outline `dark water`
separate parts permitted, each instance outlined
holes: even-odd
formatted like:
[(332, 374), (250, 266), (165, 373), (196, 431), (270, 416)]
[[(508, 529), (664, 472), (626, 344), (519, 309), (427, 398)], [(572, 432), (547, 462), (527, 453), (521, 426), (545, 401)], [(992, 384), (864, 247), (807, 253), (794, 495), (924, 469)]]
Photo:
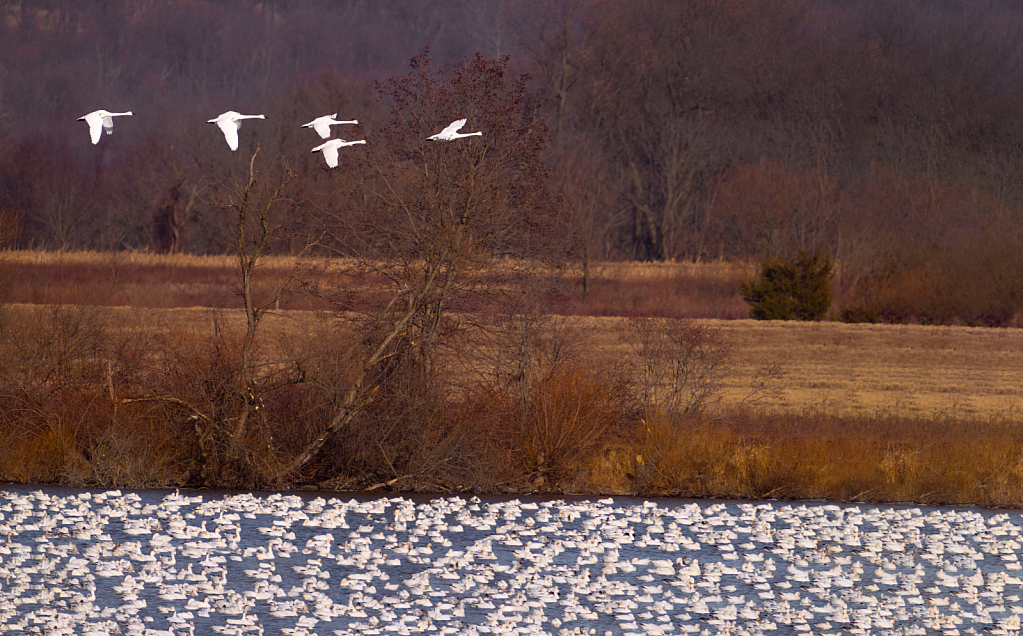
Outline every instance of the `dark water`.
[(1021, 514), (969, 509), (631, 499), (543, 499), (341, 496), (336, 494), (113, 492), (9, 487), (0, 491), (0, 629), (52, 634), (433, 634), (680, 634), (975, 633), (1019, 629)]

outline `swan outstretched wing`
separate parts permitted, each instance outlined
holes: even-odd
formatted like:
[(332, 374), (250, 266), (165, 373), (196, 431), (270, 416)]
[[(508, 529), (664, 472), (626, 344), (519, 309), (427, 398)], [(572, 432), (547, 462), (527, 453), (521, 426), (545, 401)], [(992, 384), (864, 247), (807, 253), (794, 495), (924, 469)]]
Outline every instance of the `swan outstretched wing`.
[(461, 129), (466, 123), (467, 119), (461, 119), (453, 122), (439, 133), (428, 138), (432, 140), (445, 140), (449, 139)]
[(215, 121), (224, 134), (227, 142), (232, 151), (236, 151), (238, 147), (239, 141), (238, 136), (239, 122), (225, 118), (221, 118)]
[(329, 167), (336, 168), (339, 162), (339, 155), (338, 148), (336, 145), (332, 145), (322, 150), (325, 160)]
[(318, 133), (321, 138), (326, 139), (330, 137), (330, 123), (326, 121), (317, 120), (313, 126), (314, 130)]
[(102, 134), (102, 130), (105, 122), (98, 116), (90, 115), (86, 117), (86, 121), (89, 125), (92, 144), (98, 144)]
[(322, 151), (326, 162), (330, 168), (335, 168), (338, 166), (339, 152), (339, 148), (360, 144), (366, 144), (365, 140), (349, 142), (339, 138), (330, 140), (312, 149), (312, 152)]
[(338, 154), (339, 141), (343, 144), (343, 140), (331, 140), (314, 148), (311, 152), (322, 152), (327, 165), (331, 168), (336, 168), (338, 165), (339, 152)]
[(90, 137), (93, 145), (98, 144), (104, 127), (108, 125), (109, 117), (104, 120), (104, 111), (95, 111), (79, 118), (79, 120), (84, 121), (88, 124), (90, 131)]
[(444, 129), (440, 134), (441, 136), (446, 137), (458, 132), (466, 123), (468, 119), (464, 119), (457, 120), (453, 122)]
[(330, 136), (330, 127), (337, 115), (336, 112), (334, 115), (320, 116), (302, 127), (312, 127), (322, 139), (328, 139)]

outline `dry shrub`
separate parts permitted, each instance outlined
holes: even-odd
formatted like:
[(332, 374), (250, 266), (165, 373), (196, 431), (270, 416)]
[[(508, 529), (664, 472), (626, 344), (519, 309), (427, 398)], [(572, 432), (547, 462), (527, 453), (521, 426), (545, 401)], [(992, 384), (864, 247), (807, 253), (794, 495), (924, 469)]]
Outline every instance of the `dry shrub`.
[(675, 496), (684, 494), (697, 495), (702, 489), (701, 483), (702, 476), (695, 464), (691, 446), (692, 440), (681, 426), (679, 419), (650, 411), (636, 429), (635, 446), (635, 478), (639, 491)]
[(419, 489), (436, 483), (436, 475), (453, 457), (448, 451), (448, 434), (450, 430), (443, 415), (444, 399), (443, 390), (431, 368), (430, 361), (421, 358), (418, 351), (393, 358), (370, 401), (353, 421), (339, 447), (340, 453), (331, 461), (338, 467), (344, 466), (369, 482), (387, 482), (394, 479), (401, 481), (406, 488)]
[(637, 468), (642, 465), (642, 457), (636, 454), (635, 450), (627, 444), (617, 443), (606, 447), (592, 458), (588, 467), (588, 478), (585, 491), (616, 495), (628, 495), (635, 494), (636, 488)]
[(371, 389), (354, 406), (358, 413), (343, 432), (328, 440), (319, 458), (305, 471), (304, 479), (350, 488), (367, 487), (409, 490), (461, 489), (473, 480), (472, 471), (487, 444), (475, 442), (473, 405), (453, 398), (452, 376), (438, 359), (436, 343), (429, 339), (417, 342), (421, 330), (411, 328), (392, 343), (392, 354), (360, 380), (364, 359), (386, 333), (389, 326), (372, 318), (362, 320), (340, 313), (324, 321), (321, 332), (331, 336), (318, 338), (316, 352), (306, 361), (307, 382), (316, 389), (308, 394), (307, 425), (294, 436), (306, 443), (325, 429), (334, 409), (357, 382)]
[(1016, 422), (1006, 421), (974, 422), (952, 417), (940, 417), (929, 422), (909, 421), (896, 421), (897, 426), (879, 448), (877, 454), (887, 491), (886, 498), (892, 500), (909, 500), (930, 503), (980, 503), (990, 505), (1018, 505), (1023, 494), (1023, 485), (1020, 461), (1023, 445)]
[(20, 383), (39, 391), (49, 391), (64, 387), (77, 386), (96, 382), (105, 375), (108, 331), (105, 317), (99, 308), (83, 305), (57, 305), (46, 307), (36, 307), (3, 324), (0, 339), (5, 361), (3, 376), (9, 382)]
[(53, 416), (49, 421), (35, 421), (24, 419), (12, 426), (5, 426), (5, 451), (0, 467), (0, 474), (9, 479), (23, 482), (61, 484), (68, 485), (81, 483), (83, 477), (88, 474), (88, 464), (79, 448), (78, 430), (73, 422)]
[(449, 433), (445, 441), (452, 459), (446, 463), (444, 473), (449, 488), (487, 493), (506, 492), (520, 492), (527, 486), (515, 453), (517, 440), (518, 406), (514, 401), (483, 388), (469, 398), (447, 405)]
[(734, 466), (737, 451), (741, 451), (745, 440), (733, 434), (727, 425), (710, 423), (700, 416), (680, 417), (672, 413), (649, 411), (636, 430), (636, 482), (639, 493), (673, 496), (736, 496), (735, 491), (748, 477), (735, 473)]
[(517, 476), (509, 449), (505, 416), (515, 406), (510, 402), (500, 402), (480, 395), (458, 401), (448, 401), (437, 381), (419, 378), (414, 381), (391, 379), (373, 395), (373, 400), (352, 423), (346, 434), (336, 441), (317, 469), (322, 478), (348, 475), (349, 484), (409, 491), (470, 490), (478, 492), (500, 492), (510, 489)]
[(35, 308), (31, 311), (12, 315), (0, 325), (0, 356), (6, 362), (0, 370), (0, 425), (5, 443), (0, 460), (0, 473), (9, 477), (46, 483), (79, 483), (88, 472), (81, 445), (102, 418), (98, 412), (105, 404), (102, 389), (109, 367), (107, 363), (108, 339), (106, 320), (95, 307), (61, 306)]
[(558, 368), (535, 384), (530, 391), (529, 416), (521, 432), (520, 452), (523, 466), (527, 472), (536, 476), (537, 487), (572, 487), (592, 461), (595, 455), (607, 445), (612, 434), (619, 432), (631, 398), (624, 383), (616, 377), (605, 377), (578, 367)]
[[(207, 320), (168, 330), (156, 348), (162, 353), (151, 366), (153, 372), (138, 381), (137, 401), (162, 412), (170, 430), (181, 436), (182, 463), (189, 468), (192, 480), (207, 485), (259, 487), (280, 487), (319, 480), (323, 475), (285, 476), (285, 467), (328, 423), (339, 393), (353, 374), (348, 335), (324, 323), (309, 329), (279, 332), (276, 338), (257, 341), (248, 382), (243, 372), (241, 351), (243, 334), (237, 321), (233, 323), (219, 312), (210, 312)], [(238, 426), (243, 410), (246, 414), (245, 427)]]
[[(0, 392), (3, 398), (0, 420), (7, 443), (0, 455), (0, 474), (22, 480), (73, 485), (103, 485), (135, 487), (168, 483), (167, 475), (179, 475), (181, 439), (165, 431), (163, 412), (147, 415), (139, 407), (118, 405), (122, 396), (136, 391), (145, 377), (163, 375), (152, 370), (151, 341), (131, 318), (114, 325), (106, 310), (89, 305), (37, 307), (17, 314), (19, 320), (5, 322), (0, 343), (8, 363), (0, 373)], [(145, 321), (147, 316), (133, 315), (136, 319)]]
[[(274, 465), (267, 460), (267, 434), (260, 413), (263, 396), (241, 388), (241, 335), (220, 325), (220, 317), (215, 313), (211, 315), (215, 326), (212, 335), (197, 330), (168, 334), (161, 347), (164, 354), (148, 384), (134, 400), (153, 404), (167, 422), (189, 433), (192, 478), (206, 486), (240, 486), (253, 487), (271, 485), (275, 476)], [(237, 430), (238, 416), (246, 402), (254, 414), (243, 431)]]
[(986, 448), (988, 455), (984, 464), (986, 469), (982, 474), (982, 483), (980, 484), (984, 497), (978, 501), (984, 504), (1018, 507), (1023, 498), (1023, 445), (1017, 439), (1014, 443), (1009, 443)]
[(732, 348), (720, 331), (701, 325), (684, 315), (674, 312), (658, 317), (633, 316), (621, 323), (619, 335), (633, 352), (637, 375), (638, 400), (645, 414), (650, 417), (655, 413), (662, 413), (677, 417), (699, 415), (712, 401), (725, 375)]
[(113, 406), (104, 426), (98, 428), (88, 441), (85, 453), (88, 463), (88, 474), (83, 481), (88, 485), (109, 488), (146, 488), (182, 485), (188, 482), (192, 457), (190, 455), (192, 444), (188, 430), (173, 419), (167, 420), (165, 410), (151, 403), (134, 403)]

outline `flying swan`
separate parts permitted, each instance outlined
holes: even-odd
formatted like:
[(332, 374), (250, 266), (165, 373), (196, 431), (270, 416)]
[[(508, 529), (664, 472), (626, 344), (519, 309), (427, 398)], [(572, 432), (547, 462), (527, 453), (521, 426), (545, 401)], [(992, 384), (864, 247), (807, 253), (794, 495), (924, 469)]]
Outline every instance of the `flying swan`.
[(236, 151), (238, 147), (238, 130), (241, 124), (240, 120), (245, 119), (265, 119), (265, 115), (243, 115), (234, 111), (227, 111), (214, 119), (208, 120), (208, 123), (218, 125), (224, 134), (227, 142), (232, 151)]
[(358, 120), (346, 120), (342, 121), (336, 120), (337, 112), (332, 115), (322, 116), (300, 127), (311, 127), (319, 134), (321, 138), (326, 139), (330, 138), (330, 126), (341, 124), (358, 124)]
[(427, 138), (428, 140), (443, 141), (450, 141), (464, 137), (477, 136), (482, 136), (482, 132), (462, 133), (457, 132), (466, 124), (467, 119), (460, 119), (452, 123), (439, 133)]
[(342, 147), (367, 143), (363, 140), (349, 142), (342, 139), (332, 139), (314, 148), (312, 152), (322, 151), (325, 161), (330, 168), (336, 168), (338, 165), (338, 158), (339, 156), (338, 149)]
[(85, 121), (89, 124), (92, 144), (98, 144), (101, 137), (101, 130), (104, 129), (108, 135), (112, 134), (113, 124), (112, 117), (117, 116), (132, 116), (133, 112), (114, 113), (100, 109), (81, 117), (77, 121)]

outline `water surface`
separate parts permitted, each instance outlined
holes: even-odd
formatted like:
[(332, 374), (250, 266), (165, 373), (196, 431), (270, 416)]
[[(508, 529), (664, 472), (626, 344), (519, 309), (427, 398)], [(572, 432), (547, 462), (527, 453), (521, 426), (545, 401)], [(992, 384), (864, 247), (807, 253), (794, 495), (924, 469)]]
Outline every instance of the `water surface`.
[(0, 629), (60, 634), (360, 634), (686, 634), (973, 633), (1019, 629), (1021, 513), (965, 509), (765, 502), (703, 502), (682, 500), (389, 497), (318, 494), (96, 491), (10, 487), (0, 490)]

